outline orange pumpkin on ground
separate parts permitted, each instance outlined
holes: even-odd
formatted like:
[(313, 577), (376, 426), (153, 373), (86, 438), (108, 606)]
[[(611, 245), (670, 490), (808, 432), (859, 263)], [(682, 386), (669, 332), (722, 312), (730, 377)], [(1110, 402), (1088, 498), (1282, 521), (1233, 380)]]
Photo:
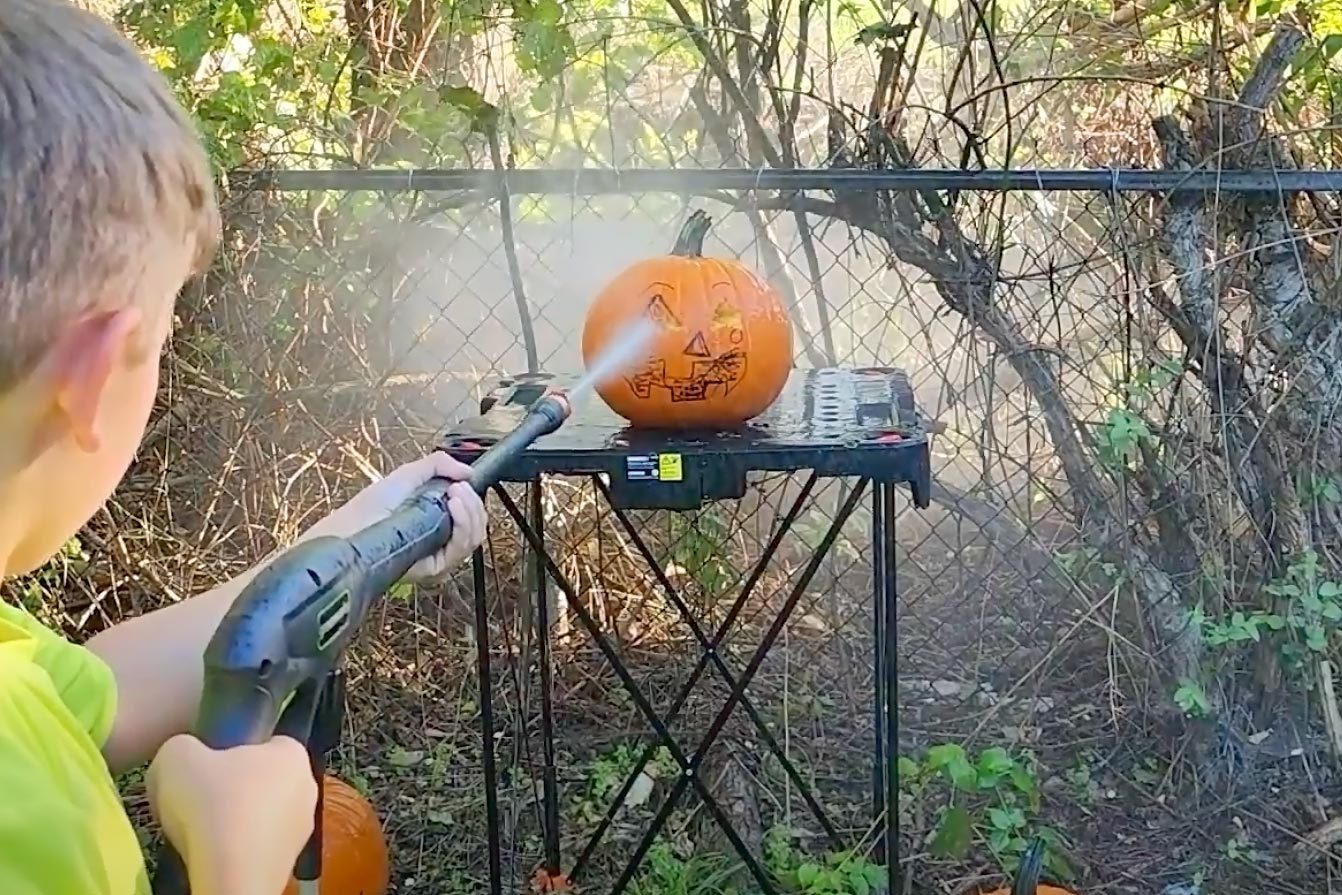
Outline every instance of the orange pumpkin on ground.
[(983, 895), (1077, 895), (1068, 889), (1046, 884), (1041, 884), (1040, 879), (1043, 868), (1046, 842), (1041, 838), (1036, 838), (1023, 856), (1010, 888), (998, 888)]
[[(338, 778), (328, 775), (323, 779), (323, 834), (320, 888), (322, 895), (386, 895), (390, 881), (389, 850), (379, 818), (373, 806), (353, 787)], [(283, 895), (298, 895), (297, 881), (291, 878)]]
[(733, 428), (762, 413), (779, 397), (794, 364), (792, 323), (777, 292), (738, 260), (703, 257), (703, 244), (712, 220), (702, 210), (693, 213), (683, 227), (670, 255), (639, 260), (615, 277), (596, 297), (587, 313), (581, 345), (584, 362), (589, 366), (639, 315), (648, 314), (658, 326), (642, 366), (598, 386), (598, 393), (614, 411), (639, 428)]

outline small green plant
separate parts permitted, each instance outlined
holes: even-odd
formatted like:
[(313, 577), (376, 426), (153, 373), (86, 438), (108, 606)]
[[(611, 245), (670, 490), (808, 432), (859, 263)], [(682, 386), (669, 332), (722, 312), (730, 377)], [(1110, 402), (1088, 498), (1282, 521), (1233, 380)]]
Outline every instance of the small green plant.
[[(1266, 591), (1285, 602), (1285, 625), (1299, 634), (1308, 650), (1321, 653), (1327, 650), (1330, 642), (1336, 638), (1342, 617), (1342, 583), (1321, 578), (1319, 556), (1312, 550), (1306, 550), (1289, 565), (1282, 579), (1267, 586)], [(1303, 658), (1287, 648), (1287, 658)], [(1280, 630), (1281, 625), (1277, 624), (1273, 630)], [(1279, 619), (1270, 616), (1275, 623)]]
[(1110, 408), (1104, 421), (1096, 428), (1094, 438), (1101, 463), (1115, 470), (1126, 470), (1135, 468), (1141, 460), (1142, 449), (1154, 446), (1157, 440), (1143, 413), (1157, 395), (1177, 380), (1182, 373), (1182, 367), (1171, 359), (1165, 359), (1155, 363), (1138, 367), (1132, 370), (1126, 379), (1116, 382), (1109, 400)]
[(1191, 717), (1207, 717), (1211, 712), (1211, 705), (1200, 682), (1185, 677), (1180, 682), (1174, 693), (1174, 701), (1184, 713)]
[(691, 576), (698, 585), (704, 597), (711, 602), (723, 596), (738, 578), (724, 553), (731, 540), (731, 529), (718, 514), (709, 509), (692, 518), (682, 518), (680, 513), (672, 517), (671, 561)]
[(1235, 610), (1222, 620), (1209, 619), (1201, 605), (1190, 611), (1189, 624), (1195, 626), (1208, 646), (1221, 647), (1260, 642), (1267, 634), (1284, 632), (1290, 636), (1281, 640), (1278, 647), (1286, 666), (1298, 668), (1310, 653), (1324, 653), (1336, 642), (1342, 629), (1342, 583), (1324, 577), (1321, 573), (1319, 557), (1313, 550), (1306, 550), (1291, 562), (1282, 576), (1264, 587), (1265, 592), (1273, 597), (1275, 605), (1272, 609)]
[[(632, 772), (645, 747), (641, 744), (620, 744), (595, 759), (591, 765), (585, 793), (577, 799), (575, 808), (578, 816), (593, 824), (604, 816), (610, 804)], [(661, 746), (654, 753), (652, 758), (643, 769), (640, 779), (625, 796), (625, 807), (638, 808), (649, 798), (654, 781), (672, 779), (681, 772), (678, 765), (666, 746)]]
[(1298, 490), (1300, 498), (1305, 501), (1311, 501), (1335, 505), (1342, 502), (1342, 480), (1333, 475), (1322, 475), (1316, 472), (1312, 472), (1300, 481)]
[(1247, 863), (1258, 863), (1266, 860), (1268, 856), (1254, 846), (1251, 838), (1245, 828), (1241, 827), (1224, 844), (1224, 850), (1227, 858), (1232, 861)]
[(682, 858), (666, 843), (658, 841), (650, 848), (644, 861), (644, 869), (630, 884), (631, 895), (729, 895), (735, 891), (730, 882), (736, 869), (724, 855), (699, 855)]
[(884, 890), (887, 875), (885, 867), (870, 860), (862, 855), (847, 851), (834, 852), (817, 859), (803, 853), (794, 845), (791, 831), (784, 827), (774, 827), (766, 833), (764, 847), (765, 867), (783, 888), (798, 895), (865, 895)]
[[(1031, 763), (1025, 756), (1016, 756), (1001, 747), (990, 747), (972, 756), (959, 744), (947, 743), (931, 747), (920, 760), (901, 755), (898, 764), (901, 787), (906, 790), (913, 806), (931, 811), (936, 819), (930, 839), (930, 851), (940, 857), (959, 859), (967, 855), (976, 842), (985, 846), (1007, 873), (1014, 870), (1031, 837), (1032, 818), (1040, 809), (1039, 789)], [(1044, 837), (1047, 845), (1045, 860), (1050, 870), (1066, 880), (1072, 873), (1060, 855), (1061, 835), (1050, 828), (1034, 828), (1033, 834)]]
[(1153, 434), (1145, 419), (1138, 414), (1125, 408), (1117, 407), (1110, 409), (1104, 423), (1096, 429), (1095, 438), (1101, 462), (1112, 469), (1130, 469), (1136, 466), (1140, 458), (1140, 450), (1143, 444), (1153, 442)]
[(1092, 757), (1089, 754), (1077, 757), (1077, 765), (1065, 772), (1064, 777), (1075, 790), (1078, 798), (1087, 802), (1094, 802), (1097, 798), (1097, 791), (1089, 759)]

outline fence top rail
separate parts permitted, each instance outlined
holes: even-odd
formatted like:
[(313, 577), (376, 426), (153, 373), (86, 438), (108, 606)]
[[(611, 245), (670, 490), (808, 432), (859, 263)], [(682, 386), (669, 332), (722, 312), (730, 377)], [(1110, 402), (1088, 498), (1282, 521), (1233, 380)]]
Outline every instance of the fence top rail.
[(490, 194), (585, 195), (657, 192), (691, 194), (715, 191), (874, 189), (898, 191), (935, 190), (1136, 193), (1210, 192), (1267, 194), (1342, 191), (1342, 169), (1173, 171), (1138, 169), (912, 169), (898, 170), (737, 168), (705, 169), (583, 169), (420, 169), (238, 170), (229, 177), (233, 190), (310, 191), (443, 192), (482, 191)]

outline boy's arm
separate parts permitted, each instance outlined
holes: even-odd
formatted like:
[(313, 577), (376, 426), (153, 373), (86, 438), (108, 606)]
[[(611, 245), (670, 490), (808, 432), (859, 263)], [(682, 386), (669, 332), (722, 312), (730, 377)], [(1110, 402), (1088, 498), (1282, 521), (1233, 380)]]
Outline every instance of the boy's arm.
[[(265, 563), (201, 595), (127, 621), (99, 633), (86, 645), (113, 670), (117, 687), (117, 714), (102, 751), (114, 774), (147, 762), (170, 737), (189, 731), (194, 721), (202, 690), (204, 650), (231, 604)], [(469, 475), (470, 468), (438, 452), (426, 459), (401, 467), (367, 489), (304, 534), (300, 540), (325, 535), (347, 536), (389, 515), (418, 487), (435, 476), (461, 480)], [(486, 519), (482, 503), (468, 485), (454, 486), (449, 504), (455, 526), (450, 544), (440, 553), (419, 564), (408, 577), (419, 578), (439, 574), (463, 561), (483, 541)]]
[(230, 581), (196, 597), (123, 622), (94, 636), (86, 645), (111, 668), (116, 681), (117, 709), (112, 729), (101, 750), (114, 775), (146, 763), (171, 736), (188, 731), (194, 721), (202, 686), (204, 649), (235, 598), (262, 566), (257, 567)]

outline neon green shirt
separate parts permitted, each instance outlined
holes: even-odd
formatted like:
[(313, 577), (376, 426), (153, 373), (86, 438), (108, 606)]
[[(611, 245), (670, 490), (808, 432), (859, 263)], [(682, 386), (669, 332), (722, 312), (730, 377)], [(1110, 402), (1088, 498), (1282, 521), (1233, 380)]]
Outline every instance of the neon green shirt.
[(148, 895), (149, 887), (140, 846), (99, 749), (109, 735), (116, 710), (116, 688), (111, 670), (91, 652), (62, 638), (21, 610), (0, 602), (0, 892), (4, 895)]

